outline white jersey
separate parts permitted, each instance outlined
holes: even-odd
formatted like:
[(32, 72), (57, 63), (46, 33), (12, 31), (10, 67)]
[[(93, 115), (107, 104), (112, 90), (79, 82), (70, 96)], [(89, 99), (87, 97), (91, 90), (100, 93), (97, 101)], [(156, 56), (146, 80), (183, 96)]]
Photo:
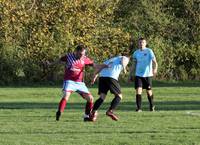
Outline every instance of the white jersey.
[[(107, 68), (103, 68), (105, 69), (101, 70), (100, 75), (100, 77), (108, 77), (112, 78), (116, 80), (118, 80), (119, 76), (121, 72), (124, 68), (122, 64), (122, 58), (123, 58), (126, 56), (117, 56), (115, 57), (114, 57), (105, 61), (104, 64), (106, 64), (110, 67)], [(129, 59), (129, 58), (125, 57), (127, 58), (128, 61)]]

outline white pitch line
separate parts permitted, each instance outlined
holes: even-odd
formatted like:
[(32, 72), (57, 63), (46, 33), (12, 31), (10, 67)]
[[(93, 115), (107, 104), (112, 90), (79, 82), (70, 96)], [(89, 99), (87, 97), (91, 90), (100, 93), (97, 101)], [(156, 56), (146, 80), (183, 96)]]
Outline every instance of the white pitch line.
[(200, 112), (195, 112), (187, 111), (186, 114), (194, 116), (200, 116)]

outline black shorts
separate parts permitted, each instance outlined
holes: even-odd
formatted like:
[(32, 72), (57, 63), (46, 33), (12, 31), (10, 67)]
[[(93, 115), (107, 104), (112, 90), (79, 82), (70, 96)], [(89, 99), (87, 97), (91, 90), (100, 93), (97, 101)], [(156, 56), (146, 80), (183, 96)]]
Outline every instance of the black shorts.
[(102, 94), (100, 93), (108, 94), (106, 93), (110, 90), (111, 93), (116, 95), (121, 94), (121, 89), (120, 85), (118, 81), (112, 78), (108, 77), (100, 77), (99, 79), (98, 94)]
[(142, 77), (136, 76), (135, 79), (135, 89), (139, 88), (137, 87), (142, 87), (144, 89), (151, 90), (152, 86), (152, 77)]

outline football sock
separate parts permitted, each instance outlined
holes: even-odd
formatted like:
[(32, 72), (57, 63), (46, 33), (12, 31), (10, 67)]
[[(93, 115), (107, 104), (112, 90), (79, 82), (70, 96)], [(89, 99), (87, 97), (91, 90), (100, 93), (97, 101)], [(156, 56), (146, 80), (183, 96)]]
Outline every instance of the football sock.
[(93, 102), (87, 102), (85, 108), (85, 114), (88, 115), (89, 115), (93, 106)]
[(100, 107), (104, 100), (101, 98), (100, 98), (96, 100), (94, 104), (93, 110), (95, 111), (98, 110), (99, 106)]
[(136, 97), (136, 101), (137, 109), (141, 109), (142, 97), (140, 94), (137, 94)]
[(150, 106), (151, 109), (153, 106), (153, 97), (154, 99), (153, 93), (150, 97), (150, 95), (147, 95)]
[(116, 97), (112, 100), (111, 105), (109, 109), (109, 110), (113, 110), (117, 107), (121, 100), (122, 99), (118, 96), (114, 96)]
[(59, 104), (58, 110), (61, 112), (63, 112), (65, 108), (67, 102), (66, 99), (62, 98)]

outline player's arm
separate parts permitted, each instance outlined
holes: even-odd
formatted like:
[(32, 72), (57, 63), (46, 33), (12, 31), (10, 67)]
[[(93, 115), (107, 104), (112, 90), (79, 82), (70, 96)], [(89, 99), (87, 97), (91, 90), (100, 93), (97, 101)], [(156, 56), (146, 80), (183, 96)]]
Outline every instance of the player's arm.
[(94, 84), (95, 81), (98, 76), (98, 74), (103, 68), (107, 68), (109, 66), (105, 64), (98, 64), (94, 63), (94, 61), (87, 57), (85, 59), (85, 65), (88, 65), (93, 67), (95, 71), (94, 70), (93, 78), (91, 84)]
[(126, 66), (127, 66), (130, 60), (130, 58), (125, 56), (124, 55), (121, 59), (121, 63), (123, 68), (124, 73), (126, 74), (127, 70), (126, 71)]
[(93, 78), (91, 84), (95, 84), (94, 83), (96, 80), (100, 71), (105, 68), (108, 68), (109, 66), (105, 64), (95, 64), (93, 65), (95, 69), (93, 76)]
[(97, 71), (98, 71), (98, 74), (102, 69), (107, 68), (108, 68), (108, 65), (106, 64), (93, 64), (94, 69)]
[(154, 58), (152, 61), (153, 63), (153, 75), (155, 76), (157, 74), (158, 64), (155, 57)]
[(49, 67), (59, 64), (60, 64), (67, 61), (66, 58), (66, 56), (64, 56), (51, 62), (50, 61), (46, 61), (46, 65)]
[(50, 66), (56, 65), (61, 63), (62, 61), (59, 59), (56, 60), (52, 62), (47, 61), (47, 65)]
[(132, 61), (132, 64), (130, 68), (130, 74), (129, 72), (128, 82), (130, 82), (134, 80), (134, 74), (136, 66), (136, 62), (137, 63), (135, 59)]
[(153, 52), (151, 49), (150, 54), (152, 61), (152, 66), (153, 64), (152, 68), (153, 66), (153, 71), (152, 69), (154, 77), (157, 73), (158, 66), (154, 52)]

